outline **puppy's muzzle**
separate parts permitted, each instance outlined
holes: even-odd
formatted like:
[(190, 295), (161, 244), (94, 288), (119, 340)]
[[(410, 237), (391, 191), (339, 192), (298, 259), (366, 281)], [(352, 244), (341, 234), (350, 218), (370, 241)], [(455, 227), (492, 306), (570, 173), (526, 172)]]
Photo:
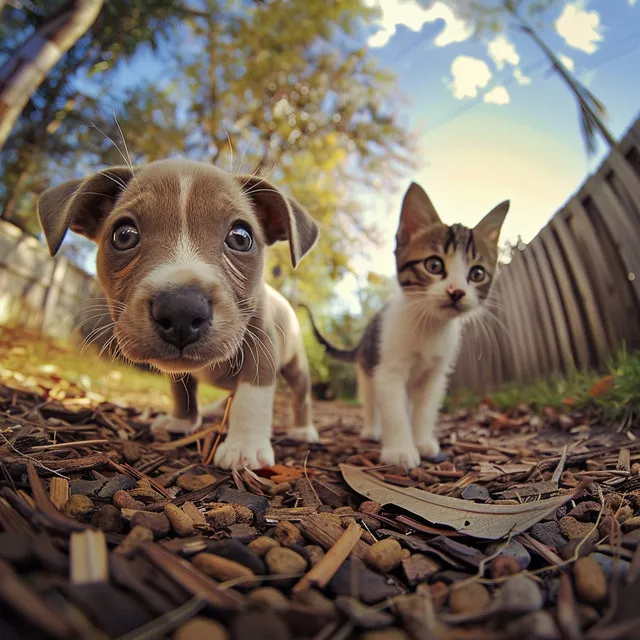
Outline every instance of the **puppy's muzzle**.
[(162, 340), (182, 351), (186, 346), (199, 340), (208, 329), (212, 321), (212, 306), (199, 288), (192, 287), (181, 289), (175, 289), (159, 292), (152, 297), (151, 304), (151, 316), (155, 329)]

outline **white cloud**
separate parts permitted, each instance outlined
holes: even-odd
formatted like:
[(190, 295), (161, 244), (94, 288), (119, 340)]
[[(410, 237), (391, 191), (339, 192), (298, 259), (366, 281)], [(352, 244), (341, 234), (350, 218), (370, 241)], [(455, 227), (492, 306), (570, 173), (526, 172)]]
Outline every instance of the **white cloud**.
[(487, 47), (489, 55), (496, 65), (498, 69), (502, 69), (506, 63), (516, 67), (520, 61), (520, 57), (516, 50), (515, 46), (508, 39), (505, 35), (500, 34), (488, 43)]
[(520, 68), (515, 68), (513, 73), (514, 77), (519, 84), (525, 86), (523, 85), (528, 85), (532, 82), (531, 78), (523, 74)]
[(563, 11), (556, 21), (555, 26), (557, 32), (565, 41), (567, 45), (580, 50), (586, 53), (591, 54), (597, 50), (598, 44), (603, 38), (601, 31), (600, 16), (597, 11), (584, 11), (582, 2), (576, 2), (565, 5)]
[(436, 2), (428, 8), (424, 8), (412, 0), (364, 0), (369, 7), (378, 6), (382, 12), (382, 16), (378, 22), (379, 30), (368, 39), (368, 45), (375, 48), (385, 46), (395, 33), (398, 26), (403, 25), (416, 32), (420, 31), (425, 23), (431, 23), (441, 19), (444, 23), (444, 27), (434, 39), (434, 44), (439, 47), (443, 47), (453, 43), (463, 42), (471, 37), (473, 33), (473, 27), (455, 14), (453, 10), (443, 2)]
[(573, 59), (570, 57), (563, 54), (559, 54), (558, 57), (559, 61), (570, 71), (574, 71), (575, 67), (575, 63)]
[(500, 105), (504, 105), (509, 104), (510, 100), (510, 96), (507, 90), (504, 86), (496, 86), (483, 95), (483, 99), (485, 103)]
[(451, 87), (453, 94), (457, 99), (470, 98), (474, 98), (478, 95), (478, 90), (486, 87), (491, 79), (492, 74), (487, 64), (482, 60), (468, 56), (460, 55), (453, 60), (451, 67), (451, 72), (452, 76)]

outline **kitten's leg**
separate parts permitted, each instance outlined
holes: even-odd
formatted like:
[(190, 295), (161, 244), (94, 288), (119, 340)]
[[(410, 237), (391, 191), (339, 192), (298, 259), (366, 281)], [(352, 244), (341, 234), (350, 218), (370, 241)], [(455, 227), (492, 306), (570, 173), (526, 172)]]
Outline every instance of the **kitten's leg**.
[(363, 408), (364, 429), (361, 433), (361, 437), (368, 440), (379, 441), (381, 436), (380, 417), (376, 410), (374, 399), (373, 380), (372, 376), (368, 375), (360, 366), (357, 366), (358, 391)]
[(421, 461), (419, 452), (414, 443), (408, 412), (408, 397), (406, 383), (406, 375), (400, 371), (386, 368), (381, 366), (374, 372), (373, 385), (375, 396), (375, 404), (380, 416), (382, 431), (382, 446), (380, 458), (380, 463), (399, 465), (409, 469), (419, 466)]
[(240, 383), (237, 388), (230, 408), (229, 419), (229, 431), (226, 440), (218, 447), (214, 459), (214, 464), (221, 468), (237, 468), (245, 466), (253, 469), (274, 465), (274, 452), (270, 442), (275, 384), (267, 386), (257, 386), (247, 383)]
[(446, 372), (440, 369), (431, 373), (426, 382), (412, 390), (411, 394), (413, 402), (412, 429), (415, 443), (422, 456), (429, 458), (437, 456), (440, 450), (439, 442), (435, 434), (435, 430), (440, 408), (446, 392), (447, 384)]
[(292, 390), (292, 404), (294, 420), (294, 427), (287, 432), (290, 437), (308, 442), (319, 442), (318, 432), (313, 424), (312, 416), (311, 381), (307, 360), (301, 344), (301, 350), (297, 353), (290, 362), (281, 369), (282, 374)]
[(195, 431), (201, 426), (202, 418), (198, 410), (197, 395), (198, 380), (189, 374), (178, 380), (170, 379), (170, 386), (173, 402), (173, 408), (172, 415), (161, 415), (155, 418), (151, 425), (151, 431), (165, 430), (169, 432), (190, 434)]

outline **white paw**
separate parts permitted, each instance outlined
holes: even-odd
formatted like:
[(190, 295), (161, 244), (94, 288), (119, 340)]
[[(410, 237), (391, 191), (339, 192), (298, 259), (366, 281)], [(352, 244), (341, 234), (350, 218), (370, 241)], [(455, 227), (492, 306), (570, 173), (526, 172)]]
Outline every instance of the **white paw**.
[(194, 423), (194, 420), (176, 418), (169, 415), (162, 415), (155, 418), (152, 423), (150, 428), (152, 432), (163, 430), (172, 433), (190, 434), (196, 431), (202, 424), (202, 419), (199, 415)]
[(430, 436), (425, 438), (417, 445), (420, 455), (425, 458), (435, 458), (439, 454), (440, 450), (440, 446), (438, 440), (435, 436)]
[(421, 462), (420, 453), (416, 447), (412, 445), (404, 447), (383, 447), (380, 456), (380, 464), (397, 465), (409, 469), (420, 466)]
[(318, 433), (316, 429), (313, 425), (309, 425), (305, 427), (299, 427), (290, 429), (286, 434), (289, 438), (300, 441), (311, 443), (319, 442), (320, 438)]
[(377, 442), (380, 440), (380, 430), (372, 428), (365, 427), (360, 435), (361, 439)]
[(258, 469), (273, 465), (275, 461), (273, 448), (268, 440), (264, 441), (257, 441), (239, 442), (235, 440), (226, 439), (217, 449), (214, 459), (214, 465), (222, 469), (227, 469), (247, 467), (250, 469)]

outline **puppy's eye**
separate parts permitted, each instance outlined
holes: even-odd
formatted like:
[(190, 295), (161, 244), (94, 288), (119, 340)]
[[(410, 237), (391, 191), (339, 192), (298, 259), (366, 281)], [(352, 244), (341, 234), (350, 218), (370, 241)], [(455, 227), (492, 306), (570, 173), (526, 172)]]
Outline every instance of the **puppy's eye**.
[(425, 269), (430, 273), (436, 275), (440, 275), (444, 273), (444, 263), (441, 258), (435, 256), (427, 258), (424, 262)]
[(225, 244), (234, 251), (243, 252), (248, 252), (253, 246), (253, 238), (250, 231), (245, 225), (238, 223), (233, 226), (229, 232), (225, 240)]
[(470, 269), (469, 275), (469, 281), (477, 284), (481, 283), (487, 279), (488, 275), (485, 269), (481, 266), (475, 266)]
[(138, 245), (140, 241), (140, 235), (138, 230), (131, 222), (127, 222), (116, 227), (112, 235), (112, 243), (115, 248), (120, 251), (123, 251), (131, 249)]

